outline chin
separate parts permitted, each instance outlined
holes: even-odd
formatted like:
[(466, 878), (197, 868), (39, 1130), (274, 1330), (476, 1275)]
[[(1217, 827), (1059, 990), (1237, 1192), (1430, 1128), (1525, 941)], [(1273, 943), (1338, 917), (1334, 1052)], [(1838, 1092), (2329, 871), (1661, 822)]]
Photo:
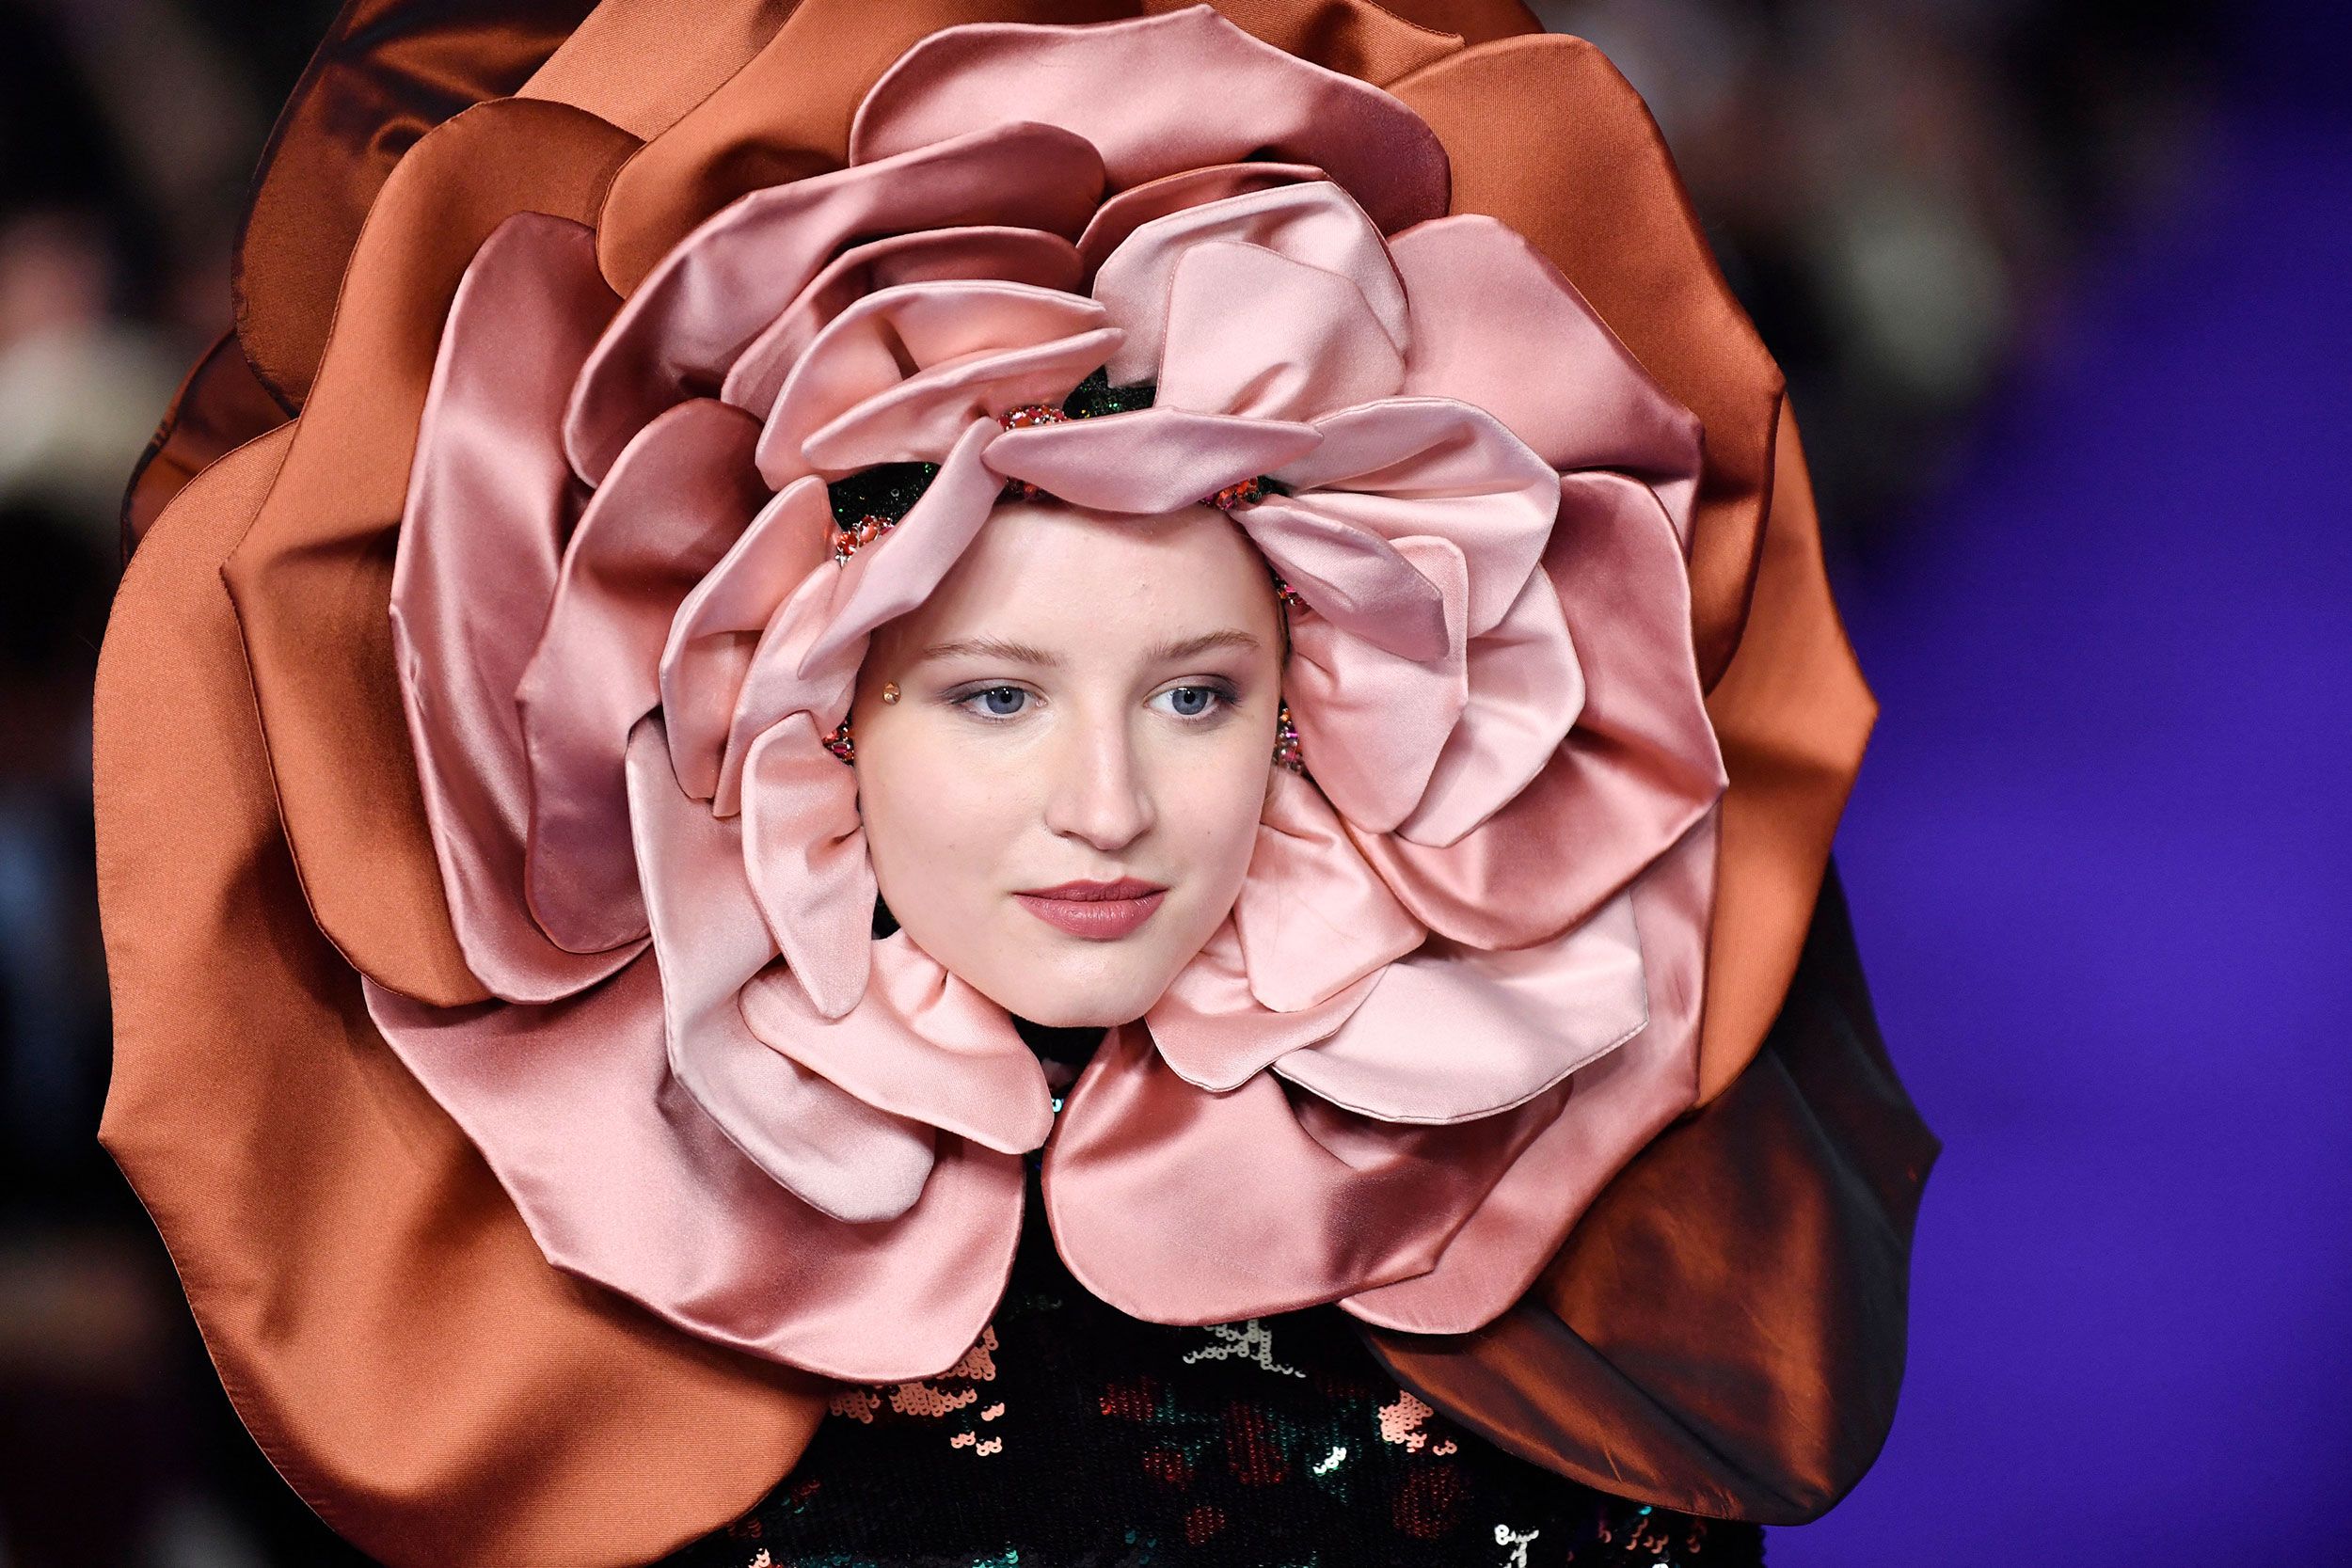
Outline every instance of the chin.
[(1056, 1028), (1112, 1027), (1140, 1018), (1161, 996), (1173, 975), (1155, 963), (1147, 974), (1120, 965), (1120, 973), (1106, 974), (1091, 963), (1074, 971), (1043, 961), (1026, 970), (1017, 982), (1001, 988), (980, 987), (984, 993), (1015, 1016), (1034, 1024)]

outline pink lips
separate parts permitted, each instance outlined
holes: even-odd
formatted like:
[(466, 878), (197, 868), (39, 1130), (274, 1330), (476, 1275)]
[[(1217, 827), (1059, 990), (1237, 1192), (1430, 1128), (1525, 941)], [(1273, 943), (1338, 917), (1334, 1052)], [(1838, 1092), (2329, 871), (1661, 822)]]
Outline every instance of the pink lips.
[(1019, 892), (1013, 895), (1036, 916), (1066, 933), (1087, 940), (1108, 941), (1124, 937), (1142, 926), (1158, 908), (1166, 890), (1162, 886), (1133, 879), (1123, 879), (1113, 882), (1073, 881), (1054, 887)]

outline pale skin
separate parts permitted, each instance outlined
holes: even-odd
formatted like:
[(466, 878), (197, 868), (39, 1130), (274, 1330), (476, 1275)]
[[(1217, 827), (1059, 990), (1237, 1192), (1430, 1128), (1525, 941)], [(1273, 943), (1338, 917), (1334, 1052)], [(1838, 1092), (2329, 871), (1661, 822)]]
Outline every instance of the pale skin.
[(1111, 1025), (1139, 1018), (1226, 918), (1246, 877), (1270, 776), (1283, 659), (1279, 611), (1263, 560), (1225, 515), (1201, 506), (1153, 518), (1105, 515), (1044, 503), (1003, 505), (924, 606), (878, 631), (863, 666), (851, 714), (866, 844), (882, 895), (914, 943), (1016, 1017), (1052, 1026)]

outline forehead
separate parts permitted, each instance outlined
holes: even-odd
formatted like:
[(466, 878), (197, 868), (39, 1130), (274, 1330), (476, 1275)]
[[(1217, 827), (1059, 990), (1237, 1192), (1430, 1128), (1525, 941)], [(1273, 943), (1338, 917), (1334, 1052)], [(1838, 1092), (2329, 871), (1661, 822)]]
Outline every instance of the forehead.
[(1152, 517), (1096, 513), (1049, 502), (998, 506), (963, 556), (925, 603), (883, 630), (884, 641), (902, 648), (972, 638), (1001, 638), (1062, 652), (1102, 651), (1231, 627), (1252, 632), (1272, 647), (1278, 613), (1269, 571), (1256, 548), (1224, 513), (1198, 505)]

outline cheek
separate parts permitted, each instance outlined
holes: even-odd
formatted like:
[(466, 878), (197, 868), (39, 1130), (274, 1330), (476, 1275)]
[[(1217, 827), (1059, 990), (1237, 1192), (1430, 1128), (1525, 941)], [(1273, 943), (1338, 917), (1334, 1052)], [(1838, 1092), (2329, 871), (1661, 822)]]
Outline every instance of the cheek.
[(958, 918), (978, 901), (990, 884), (995, 860), (991, 850), (1007, 840), (1014, 805), (1002, 791), (986, 788), (968, 769), (921, 755), (921, 749), (893, 746), (859, 757), (860, 811), (865, 822), (868, 852), (882, 895), (901, 925), (927, 926), (937, 916)]

